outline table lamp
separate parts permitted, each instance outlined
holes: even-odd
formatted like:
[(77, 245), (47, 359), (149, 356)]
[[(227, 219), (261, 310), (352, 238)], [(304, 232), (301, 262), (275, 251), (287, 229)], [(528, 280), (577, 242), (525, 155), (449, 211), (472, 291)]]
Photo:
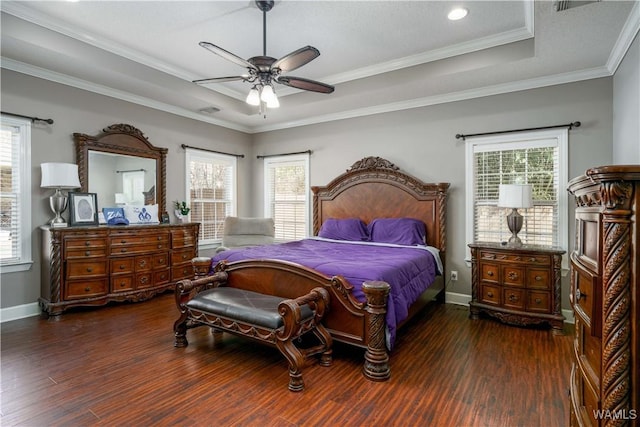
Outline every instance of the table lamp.
[(41, 163), (42, 178), (41, 183), (41, 188), (53, 188), (57, 191), (49, 198), (51, 208), (56, 216), (48, 223), (53, 227), (59, 227), (67, 224), (61, 215), (67, 207), (68, 198), (59, 190), (66, 189), (74, 189), (80, 187), (78, 172), (78, 167), (76, 164), (64, 163)]
[(507, 217), (508, 228), (513, 233), (508, 242), (511, 246), (522, 246), (522, 241), (517, 235), (523, 224), (523, 216), (516, 210), (519, 208), (528, 208), (532, 206), (532, 185), (502, 184), (499, 187), (499, 196), (498, 207), (512, 208), (511, 212)]

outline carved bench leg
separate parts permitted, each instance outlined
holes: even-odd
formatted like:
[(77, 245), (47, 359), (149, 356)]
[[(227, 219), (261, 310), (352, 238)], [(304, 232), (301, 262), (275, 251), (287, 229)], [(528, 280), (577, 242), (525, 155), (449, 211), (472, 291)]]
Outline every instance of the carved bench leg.
[(362, 288), (367, 299), (367, 303), (366, 310), (369, 314), (368, 331), (368, 345), (365, 354), (365, 361), (363, 369), (363, 373), (366, 378), (375, 381), (386, 381), (390, 376), (389, 358), (386, 350), (385, 337), (385, 324), (386, 306), (390, 287), (388, 283), (380, 281), (363, 282)]
[(319, 324), (314, 328), (313, 333), (318, 339), (325, 350), (321, 353), (319, 365), (327, 367), (330, 366), (332, 362), (332, 338), (330, 334), (322, 324)]
[(211, 332), (213, 339), (213, 344), (214, 348), (218, 348), (222, 347), (223, 343), (223, 331), (213, 327), (211, 328)]
[(276, 346), (285, 357), (289, 363), (289, 373), (290, 379), (288, 387), (290, 391), (295, 392), (302, 391), (304, 388), (304, 383), (302, 377), (301, 368), (304, 363), (304, 357), (298, 348), (289, 340), (285, 341), (277, 341)]
[(180, 348), (185, 347), (189, 344), (186, 337), (187, 327), (187, 321), (186, 316), (182, 316), (174, 325), (174, 338), (175, 336), (174, 347)]

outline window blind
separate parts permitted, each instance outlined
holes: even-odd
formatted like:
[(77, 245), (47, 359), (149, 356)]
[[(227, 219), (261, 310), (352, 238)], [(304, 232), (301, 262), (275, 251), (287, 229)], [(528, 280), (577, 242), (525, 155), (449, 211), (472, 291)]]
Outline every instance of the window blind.
[(30, 174), (30, 136), (31, 122), (23, 119), (8, 118), (3, 115), (0, 133), (0, 264), (4, 266), (31, 263), (30, 243), (30, 199), (31, 195), (29, 178)]
[(218, 242), (222, 240), (225, 217), (235, 215), (236, 191), (236, 160), (235, 156), (229, 156), (209, 153), (197, 150), (187, 150), (188, 159), (189, 185), (188, 191), (189, 197), (188, 203), (191, 209), (190, 214), (191, 221), (200, 223), (200, 234), (199, 239), (201, 243)]
[(265, 159), (265, 215), (274, 219), (275, 227), (275, 239), (280, 240), (298, 240), (306, 237), (308, 230), (308, 158), (308, 154), (300, 156), (290, 156)]
[(522, 143), (476, 146), (473, 153), (474, 173), (475, 177), (473, 191), (474, 217), (474, 241), (497, 242), (506, 241), (511, 236), (505, 221), (510, 209), (497, 207), (499, 184), (531, 184), (533, 191), (533, 208), (518, 210), (525, 218), (523, 227), (518, 235), (525, 244), (549, 246), (560, 246), (558, 229), (559, 217), (559, 151), (557, 142), (553, 139)]

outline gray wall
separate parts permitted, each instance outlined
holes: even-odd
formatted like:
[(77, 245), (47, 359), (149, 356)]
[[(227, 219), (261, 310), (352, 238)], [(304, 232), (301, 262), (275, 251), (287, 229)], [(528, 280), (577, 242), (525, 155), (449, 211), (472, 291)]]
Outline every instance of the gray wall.
[[(32, 128), (32, 230), (32, 240), (34, 263), (30, 271), (18, 273), (2, 273), (0, 285), (0, 299), (2, 308), (34, 303), (40, 295), (40, 238), (39, 227), (53, 217), (47, 202), (52, 191), (40, 188), (40, 164), (44, 162), (75, 162), (75, 150), (72, 138), (74, 131), (92, 135), (100, 133), (103, 128), (116, 123), (130, 124), (141, 130), (154, 146), (168, 148), (167, 165), (167, 203), (185, 198), (184, 168), (184, 151), (180, 144), (248, 155), (251, 148), (251, 136), (243, 133), (185, 118), (59, 84), (2, 69), (2, 111), (53, 119), (55, 123), (51, 125), (34, 124)], [(238, 184), (240, 189), (249, 187), (250, 168), (241, 159), (238, 163)], [(238, 213), (249, 215), (251, 197), (248, 191), (239, 191)], [(172, 206), (166, 206), (169, 213), (173, 212)]]
[[(75, 156), (71, 133), (76, 132), (94, 134), (113, 123), (129, 123), (142, 130), (154, 145), (168, 148), (167, 198), (169, 202), (184, 197), (184, 155), (180, 144), (246, 154), (238, 163), (239, 215), (262, 215), (262, 162), (255, 158), (255, 154), (271, 154), (312, 149), (310, 185), (324, 185), (362, 157), (370, 155), (385, 157), (407, 172), (425, 181), (443, 181), (451, 183), (448, 211), (448, 241), (447, 268), (459, 270), (459, 280), (447, 289), (451, 292), (470, 295), (470, 273), (464, 261), (465, 253), (464, 181), (465, 177), (464, 142), (455, 139), (455, 133), (471, 133), (559, 124), (580, 120), (583, 126), (570, 132), (570, 177), (580, 174), (590, 166), (612, 163), (612, 77), (477, 99), (253, 135), (249, 135), (180, 117), (2, 69), (2, 110), (6, 111), (55, 119), (53, 126), (34, 125), (32, 132), (32, 212), (34, 267), (26, 273), (6, 273), (1, 275), (0, 294), (2, 308), (34, 303), (39, 296), (40, 267), (38, 227), (51, 217), (47, 201), (50, 192), (40, 188), (40, 163), (47, 161), (75, 162)], [(567, 284), (564, 278), (563, 307), (568, 308)]]
[(613, 77), (613, 164), (640, 164), (640, 35), (636, 35), (635, 39)]
[[(449, 285), (448, 292), (471, 295), (470, 269), (466, 266), (465, 219), (465, 143), (454, 138), (457, 133), (474, 133), (543, 126), (581, 121), (582, 126), (569, 132), (569, 178), (582, 174), (588, 167), (610, 163), (612, 159), (612, 78), (605, 78), (581, 82), (377, 115), (254, 135), (254, 153), (263, 154), (313, 149), (310, 166), (310, 185), (324, 185), (337, 175), (343, 172), (354, 162), (366, 156), (381, 156), (393, 162), (403, 170), (427, 182), (451, 182), (448, 202), (447, 233), (447, 269), (459, 271), (459, 280)], [(256, 164), (253, 182), (256, 214), (262, 214), (261, 166), (255, 159)], [(568, 277), (563, 279), (563, 307), (568, 309)], [(570, 216), (569, 225), (574, 225)]]

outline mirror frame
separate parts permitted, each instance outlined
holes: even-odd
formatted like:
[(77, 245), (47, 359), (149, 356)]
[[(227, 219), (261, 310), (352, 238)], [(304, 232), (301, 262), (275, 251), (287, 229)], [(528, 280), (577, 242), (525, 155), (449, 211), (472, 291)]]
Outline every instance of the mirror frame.
[(78, 166), (79, 177), (81, 186), (79, 191), (88, 193), (89, 181), (89, 151), (93, 151), (147, 158), (156, 160), (156, 201), (158, 208), (159, 220), (166, 211), (166, 158), (168, 149), (153, 146), (139, 129), (127, 124), (114, 124), (103, 129), (102, 133), (94, 136), (74, 132), (73, 137), (76, 147), (76, 162)]

